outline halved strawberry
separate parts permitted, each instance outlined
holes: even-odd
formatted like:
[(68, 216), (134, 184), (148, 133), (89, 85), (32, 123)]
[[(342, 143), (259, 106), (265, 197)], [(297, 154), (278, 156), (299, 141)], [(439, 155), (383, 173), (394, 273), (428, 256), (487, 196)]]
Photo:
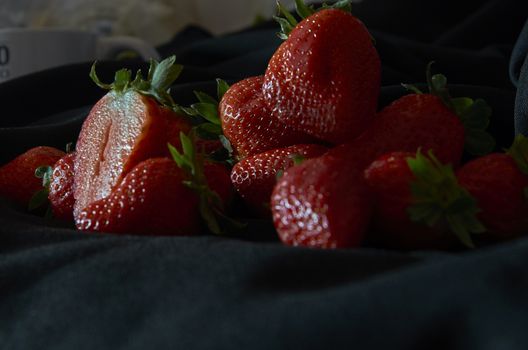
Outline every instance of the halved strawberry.
[(285, 32), (282, 36), (287, 39), (278, 49), (270, 60), (266, 73), (262, 90), (265, 102), (275, 118), (282, 123), (293, 129), (334, 144), (348, 142), (360, 134), (371, 122), (375, 116), (380, 88), (381, 65), (379, 57), (368, 31), (361, 21), (342, 9), (324, 8), (317, 12), (298, 1), (298, 13), (305, 19), (299, 23), (286, 11), (282, 11), (286, 18), (280, 22)]
[(143, 79), (140, 70), (136, 75), (135, 79), (131, 81), (131, 72), (127, 69), (116, 72), (114, 84), (102, 84), (95, 74), (95, 64), (92, 68), (91, 77), (100, 87), (110, 90), (93, 108), (84, 123), (76, 145), (75, 176), (75, 198), (74, 217), (78, 218), (82, 210), (92, 203), (109, 196), (114, 187), (139, 163), (152, 157), (168, 156), (167, 143), (172, 141), (175, 145), (181, 131), (186, 132), (190, 129), (190, 124), (185, 118), (173, 112), (174, 102), (169, 93), (169, 88), (183, 68), (175, 63), (175, 58), (171, 57), (159, 63), (152, 60), (147, 80)]
[(34, 194), (42, 188), (42, 180), (35, 176), (35, 172), (39, 167), (46, 166), (50, 166), (56, 163), (65, 154), (63, 151), (50, 147), (40, 146), (31, 149), (20, 155), (0, 168), (0, 195), (8, 198), (22, 205), (27, 206)]
[(477, 216), (488, 229), (489, 235), (497, 239), (508, 239), (528, 234), (528, 139), (522, 135), (518, 135), (510, 149), (505, 153), (495, 153), (475, 159), (467, 163), (457, 171), (457, 174), (460, 184), (466, 188), (476, 200), (481, 211)]
[(283, 172), (295, 164), (296, 159), (307, 159), (320, 156), (325, 153), (328, 149), (323, 146), (311, 144), (303, 144), (267, 151), (244, 159), (235, 165), (231, 172), (231, 180), (235, 189), (247, 205), (254, 211), (263, 216), (270, 216), (270, 197), (277, 180), (277, 176), (279, 172)]

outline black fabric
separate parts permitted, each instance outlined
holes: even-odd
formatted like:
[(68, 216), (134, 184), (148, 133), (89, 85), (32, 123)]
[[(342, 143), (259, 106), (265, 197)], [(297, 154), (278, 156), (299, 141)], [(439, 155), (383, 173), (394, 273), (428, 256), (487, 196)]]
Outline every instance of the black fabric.
[[(43, 220), (4, 200), (0, 200), (0, 349), (318, 349), (341, 348), (368, 349), (528, 349), (528, 274), (528, 238), (461, 253), (422, 252), (402, 253), (369, 248), (329, 251), (289, 248), (278, 243), (268, 222), (252, 222), (246, 236), (238, 238), (198, 237), (166, 237), (152, 238), (76, 232), (68, 224)], [(354, 6), (354, 13), (372, 29), (383, 64), (383, 83), (380, 108), (404, 93), (399, 82), (423, 82), (425, 64), (435, 59), (435, 70), (447, 74), (455, 96), (485, 97), (494, 109), (491, 129), (498, 140), (498, 149), (509, 145), (514, 134), (514, 120), (518, 132), (527, 132), (528, 65), (524, 65), (528, 43), (528, 28), (521, 33), (528, 9), (526, 1), (471, 1), (367, 0)], [(74, 140), (91, 105), (103, 94), (88, 79), (90, 62), (46, 71), (0, 85), (0, 162), (4, 162), (32, 146), (46, 144), (60, 147)], [(232, 81), (263, 73), (268, 60), (280, 42), (275, 36), (276, 26), (270, 22), (246, 31), (216, 38), (197, 28), (188, 28), (159, 50), (165, 56), (175, 53), (186, 68), (172, 95), (182, 104), (191, 103), (193, 89), (213, 91), (216, 76)], [(125, 65), (133, 69), (146, 66), (141, 62), (101, 62), (98, 68), (103, 79), (111, 79), (113, 71)], [(509, 79), (509, 65), (515, 86)]]

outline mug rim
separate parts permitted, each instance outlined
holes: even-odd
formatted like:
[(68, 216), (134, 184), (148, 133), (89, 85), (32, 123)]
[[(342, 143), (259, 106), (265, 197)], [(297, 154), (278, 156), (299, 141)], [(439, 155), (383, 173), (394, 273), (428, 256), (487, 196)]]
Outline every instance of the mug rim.
[(11, 33), (16, 34), (20, 33), (29, 34), (33, 33), (38, 34), (73, 34), (80, 35), (99, 36), (96, 32), (88, 30), (77, 29), (69, 28), (64, 28), (56, 27), (52, 28), (46, 27), (4, 27), (0, 29), (0, 34), (9, 34)]

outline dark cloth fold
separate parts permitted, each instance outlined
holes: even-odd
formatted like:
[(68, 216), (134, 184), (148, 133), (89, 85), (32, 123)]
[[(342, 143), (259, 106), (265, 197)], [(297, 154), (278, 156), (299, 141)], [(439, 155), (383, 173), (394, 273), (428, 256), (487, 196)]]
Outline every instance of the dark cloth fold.
[[(448, 253), (428, 251), (408, 253), (367, 248), (325, 251), (285, 247), (278, 242), (269, 223), (251, 223), (246, 237), (140, 237), (82, 233), (73, 230), (69, 224), (47, 221), (0, 198), (0, 349), (327, 349), (338, 348), (371, 349), (528, 349), (528, 298), (528, 238), (465, 252)], [(528, 12), (528, 3), (510, 0), (468, 1), (366, 0), (354, 6), (354, 13), (371, 29), (382, 61), (383, 73), (380, 108), (406, 93), (399, 83), (423, 83), (427, 62), (435, 60), (434, 71), (446, 74), (450, 82), (452, 95), (486, 99), (494, 110), (490, 129), (498, 141), (498, 149), (508, 146), (515, 132), (528, 133), (528, 66), (525, 62), (528, 49), (528, 27), (523, 28)], [(62, 146), (75, 140), (89, 109), (103, 93), (89, 79), (90, 62), (32, 74), (0, 85), (0, 164), (35, 145)], [(271, 22), (240, 32), (215, 38), (201, 28), (189, 27), (158, 49), (164, 57), (175, 54), (186, 69), (171, 92), (177, 102), (186, 105), (194, 102), (193, 89), (214, 93), (216, 77), (232, 81), (263, 73), (271, 56), (280, 43), (277, 26)], [(134, 70), (147, 67), (144, 62), (99, 62), (98, 67), (102, 81), (112, 80), (114, 71), (125, 66)]]

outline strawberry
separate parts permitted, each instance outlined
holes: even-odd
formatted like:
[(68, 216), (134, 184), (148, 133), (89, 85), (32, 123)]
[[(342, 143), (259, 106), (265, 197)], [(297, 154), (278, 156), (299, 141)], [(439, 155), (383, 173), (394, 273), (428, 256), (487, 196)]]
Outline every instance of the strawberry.
[(135, 79), (131, 81), (131, 72), (125, 69), (117, 72), (113, 84), (102, 84), (95, 73), (95, 64), (92, 68), (91, 76), (96, 84), (110, 91), (96, 103), (85, 121), (78, 139), (76, 149), (77, 154), (74, 168), (75, 184), (74, 194), (75, 200), (74, 215), (76, 219), (83, 209), (93, 202), (108, 196), (114, 188), (131, 169), (144, 160), (155, 157), (170, 156), (166, 146), (168, 142), (176, 143), (181, 131), (186, 132), (191, 128), (188, 121), (173, 111), (174, 103), (169, 93), (169, 87), (181, 72), (182, 67), (174, 64), (176, 59), (172, 57), (159, 63), (152, 60), (147, 80), (143, 79), (141, 72), (137, 72)]
[(358, 247), (362, 241), (371, 216), (371, 199), (366, 186), (359, 176), (351, 176), (355, 171), (355, 163), (350, 161), (345, 158), (332, 156), (330, 152), (320, 157), (308, 160), (299, 165), (288, 169), (279, 180), (273, 191), (271, 198), (271, 205), (274, 224), (280, 238), (285, 244), (297, 246), (305, 246), (319, 248), (333, 248)]
[(53, 216), (59, 219), (71, 221), (73, 220), (74, 194), (74, 165), (76, 154), (73, 152), (67, 154), (56, 162), (52, 169), (50, 180), (48, 197), (52, 210)]
[(271, 194), (276, 183), (277, 175), (294, 165), (296, 159), (306, 159), (320, 156), (327, 151), (326, 147), (318, 145), (309, 144), (307, 145), (296, 145), (285, 148), (281, 148), (268, 151), (246, 158), (235, 165), (231, 172), (231, 180), (235, 189), (247, 205), (248, 205), (256, 212), (263, 216), (269, 216), (270, 212), (269, 205)]
[(273, 119), (264, 102), (262, 95), (262, 87), (263, 77), (259, 76), (242, 80), (232, 86), (219, 79), (217, 88), (218, 100), (202, 92), (194, 92), (199, 101), (188, 108), (181, 109), (190, 116), (200, 116), (208, 122), (198, 126), (199, 135), (215, 140), (221, 139), (224, 146), (229, 152), (232, 158), (244, 159), (265, 151), (297, 144), (315, 142), (313, 138), (303, 133), (292, 130)]
[(481, 211), (478, 216), (487, 228), (491, 237), (498, 239), (508, 239), (528, 233), (528, 139), (521, 135), (517, 135), (511, 148), (505, 153), (494, 153), (470, 161), (457, 171), (457, 174), (460, 184), (466, 188), (476, 200)]
[(241, 159), (248, 157), (270, 150), (297, 144), (314, 142), (315, 140), (304, 133), (297, 131), (277, 121), (273, 118), (263, 99), (262, 92), (263, 77), (259, 76), (243, 80), (231, 86), (222, 99), (219, 105), (219, 113), (221, 120), (223, 133), (230, 142), (237, 156)]
[(451, 166), (442, 164), (430, 151), (428, 158), (418, 151), (418, 153), (402, 152), (393, 152), (379, 157), (364, 172), (365, 181), (373, 192), (375, 200), (374, 229), (372, 240), (392, 248), (407, 249), (446, 248), (452, 245), (454, 236), (451, 231), (468, 247), (474, 247), (470, 233), (482, 233), (485, 229), (475, 216), (478, 210), (475, 200), (471, 196), (459, 183)]
[(35, 172), (36, 177), (42, 179), (42, 188), (34, 194), (29, 203), (29, 209), (34, 210), (43, 206), (47, 206), (46, 216), (68, 221), (72, 221), (73, 217), (73, 208), (75, 203), (74, 194), (74, 172), (75, 152), (67, 154), (61, 158), (52, 166), (40, 166)]
[[(281, 11), (286, 18), (279, 19), (284, 32), (281, 36), (286, 39), (272, 57), (267, 68), (262, 89), (265, 102), (275, 118), (292, 129), (306, 133), (318, 139), (335, 144), (350, 141), (361, 133), (371, 122), (375, 115), (380, 87), (381, 66), (379, 57), (368, 31), (362, 22), (346, 11), (334, 8), (324, 8), (317, 12), (298, 1), (298, 13), (304, 20), (297, 24), (295, 18), (281, 7)], [(347, 2), (339, 2), (340, 7)]]
[(32, 196), (42, 188), (42, 181), (35, 176), (36, 169), (42, 166), (47, 166), (55, 164), (65, 153), (55, 148), (42, 146), (31, 149), (4, 165), (0, 169), (0, 195), (8, 198), (24, 206), (28, 205)]
[(427, 80), (430, 92), (423, 93), (414, 87), (409, 85), (404, 86), (416, 92), (402, 97), (380, 111), (372, 124), (358, 138), (347, 144), (336, 148), (332, 153), (353, 154), (360, 172), (378, 157), (384, 154), (396, 151), (409, 152), (415, 153), (419, 148), (432, 150), (442, 163), (457, 165), (460, 164), (464, 150), (471, 154), (478, 155), (486, 154), (492, 151), (495, 144), (493, 138), (484, 131), (490, 122), (491, 110), (484, 100), (480, 99), (474, 100), (467, 98), (451, 98), (447, 89), (447, 78), (440, 74), (431, 76), (431, 63), (427, 69)]
[(76, 221), (77, 228), (83, 230), (104, 232), (152, 235), (188, 235), (197, 234), (200, 228), (199, 211), (197, 210), (199, 199), (191, 189), (183, 185), (185, 178), (183, 173), (173, 160), (167, 158), (152, 158), (140, 163), (131, 170), (108, 196), (93, 202), (81, 211)]
[(182, 134), (183, 156), (171, 145), (171, 152), (175, 158), (151, 158), (140, 163), (128, 172), (108, 196), (92, 203), (82, 210), (76, 221), (77, 229), (92, 231), (149, 235), (191, 235), (199, 233), (201, 228), (200, 215), (207, 220), (209, 227), (216, 233), (220, 232), (214, 211), (222, 209), (232, 194), (228, 170), (220, 164), (201, 164), (190, 140)]

